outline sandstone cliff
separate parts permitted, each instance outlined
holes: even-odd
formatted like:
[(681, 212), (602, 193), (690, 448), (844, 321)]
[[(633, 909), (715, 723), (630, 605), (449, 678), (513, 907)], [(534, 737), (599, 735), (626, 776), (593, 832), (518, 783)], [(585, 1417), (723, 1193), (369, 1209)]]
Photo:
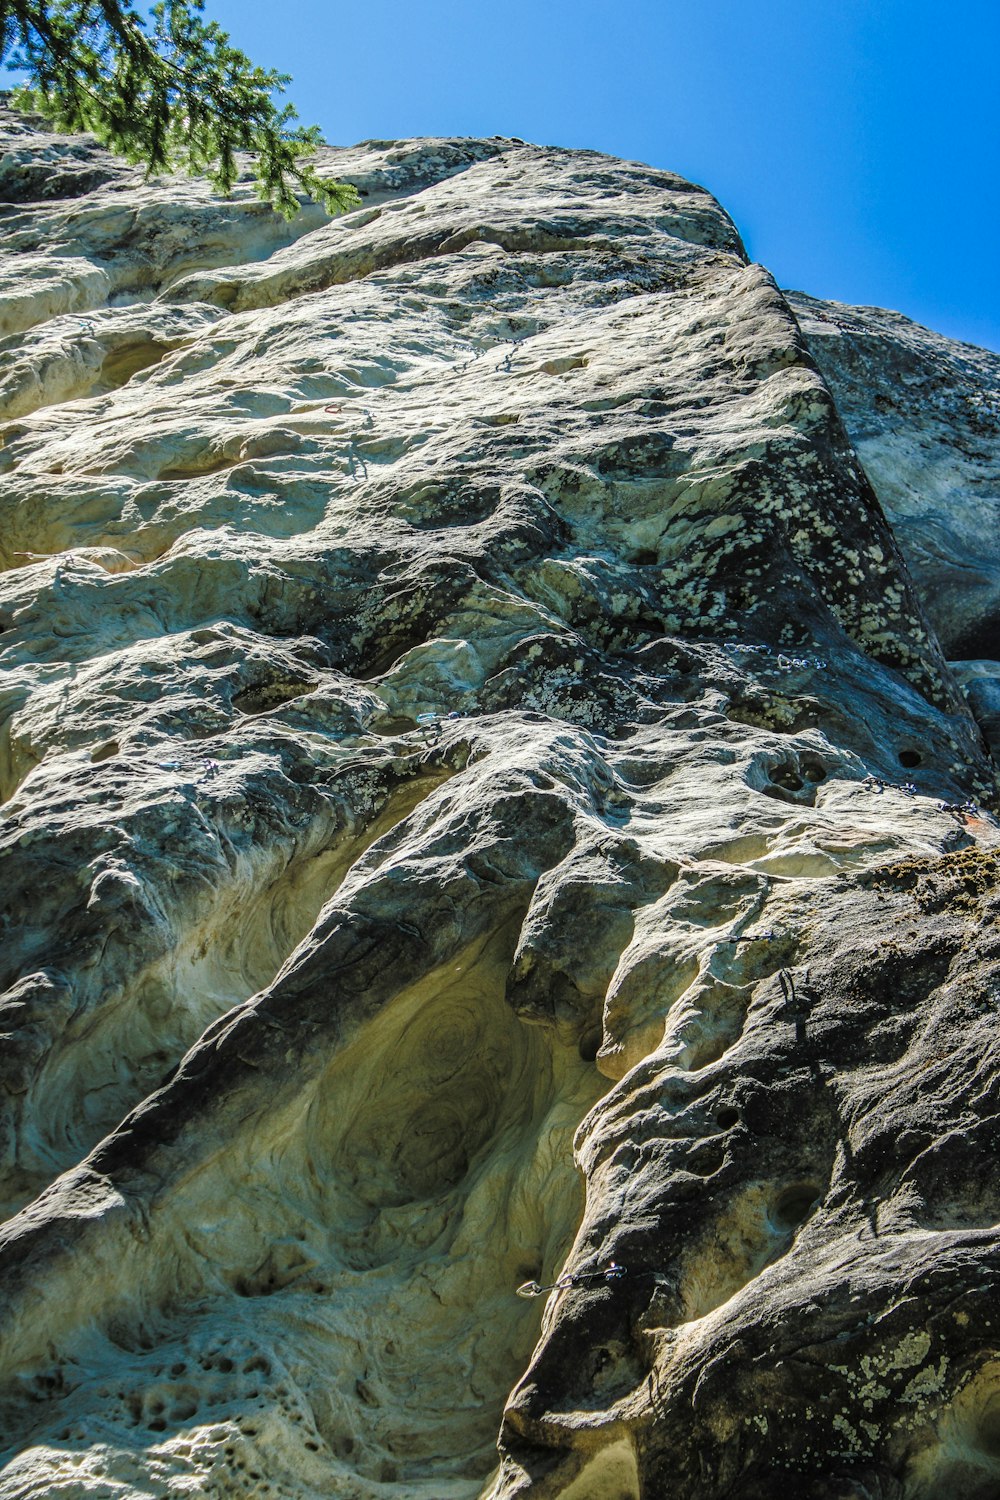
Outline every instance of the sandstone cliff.
[(639, 164), (504, 140), (375, 142), (329, 154), (366, 206), (333, 224), (312, 208), (288, 227), (241, 189), (224, 203), (191, 181), (150, 182), (92, 147), (5, 115), (1, 139), (0, 762), (0, 1182), (0, 1500), (166, 1497), (401, 1500), (995, 1496), (1000, 1486), (1000, 1349), (997, 1345), (1000, 935), (996, 747), (1000, 740), (1000, 569), (996, 539), (1000, 361), (881, 312), (784, 296), (704, 189)]

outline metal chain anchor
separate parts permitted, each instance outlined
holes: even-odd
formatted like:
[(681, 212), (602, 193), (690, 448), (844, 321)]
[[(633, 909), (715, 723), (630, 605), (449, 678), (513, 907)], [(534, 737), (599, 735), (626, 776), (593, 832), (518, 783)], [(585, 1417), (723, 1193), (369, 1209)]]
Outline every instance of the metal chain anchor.
[(522, 1284), (516, 1290), (516, 1295), (525, 1298), (533, 1298), (554, 1290), (565, 1290), (574, 1287), (596, 1282), (603, 1282), (610, 1284), (625, 1277), (627, 1273), (626, 1269), (615, 1262), (611, 1262), (601, 1270), (589, 1273), (568, 1273), (560, 1277), (553, 1284), (543, 1285), (533, 1280)]

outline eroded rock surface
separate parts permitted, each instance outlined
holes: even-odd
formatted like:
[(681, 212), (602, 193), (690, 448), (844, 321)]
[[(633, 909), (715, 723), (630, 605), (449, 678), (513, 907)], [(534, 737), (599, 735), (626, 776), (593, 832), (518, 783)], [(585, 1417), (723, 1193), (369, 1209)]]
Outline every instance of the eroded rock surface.
[(851, 441), (875, 487), (938, 636), (950, 658), (1000, 658), (1000, 354), (947, 339), (889, 310), (825, 303), (798, 293), (787, 294), (848, 430)]
[[(241, 192), (223, 204), (192, 182), (147, 183), (91, 146), (4, 119), (3, 448), (0, 452), (2, 912), (0, 1498), (177, 1496), (459, 1500), (992, 1495), (1000, 1482), (1000, 1359), (992, 1320), (996, 1271), (998, 788), (989, 752), (994, 558), (972, 501), (992, 458), (932, 459), (939, 526), (959, 489), (948, 566), (923, 571), (911, 483), (894, 509), (892, 444), (918, 445), (879, 407), (868, 446), (859, 352), (821, 304), (783, 296), (703, 189), (638, 164), (502, 140), (378, 142), (330, 153), (333, 172), (362, 188), (365, 207), (332, 224), (312, 210), (288, 228)], [(991, 357), (938, 342), (934, 400), (919, 383), (907, 419), (955, 447), (954, 407)], [(886, 383), (920, 332), (872, 312), (898, 341), (879, 355)], [(976, 536), (976, 587), (960, 579), (965, 536)]]

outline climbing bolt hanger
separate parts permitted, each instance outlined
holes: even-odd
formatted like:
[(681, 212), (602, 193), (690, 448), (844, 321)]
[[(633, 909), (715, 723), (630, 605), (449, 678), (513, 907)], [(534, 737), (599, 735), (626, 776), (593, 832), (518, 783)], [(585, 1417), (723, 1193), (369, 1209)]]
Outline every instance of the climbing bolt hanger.
[(568, 1273), (560, 1277), (552, 1284), (542, 1285), (535, 1281), (529, 1281), (516, 1288), (516, 1295), (525, 1298), (533, 1298), (554, 1290), (564, 1290), (583, 1285), (603, 1282), (608, 1284), (621, 1279), (627, 1274), (626, 1269), (615, 1262), (611, 1262), (600, 1271), (588, 1273)]

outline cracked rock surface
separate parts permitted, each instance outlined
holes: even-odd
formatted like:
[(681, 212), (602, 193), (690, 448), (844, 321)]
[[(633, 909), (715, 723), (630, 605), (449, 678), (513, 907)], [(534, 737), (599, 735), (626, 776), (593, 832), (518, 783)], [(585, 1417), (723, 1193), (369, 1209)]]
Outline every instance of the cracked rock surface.
[(824, 1500), (987, 1500), (1000, 1490), (1000, 1187), (1000, 830), (998, 822), (997, 360), (885, 313), (783, 295), (705, 190), (648, 166), (506, 140), (376, 141), (328, 153), (331, 172), (360, 186), (364, 207), (333, 223), (311, 208), (289, 227), (258, 205), (247, 182), (224, 202), (193, 181), (148, 182), (83, 139), (62, 137), (0, 114), (0, 437), (0, 1500), (271, 1497), (275, 1500), (765, 1500), (781, 1492)]

